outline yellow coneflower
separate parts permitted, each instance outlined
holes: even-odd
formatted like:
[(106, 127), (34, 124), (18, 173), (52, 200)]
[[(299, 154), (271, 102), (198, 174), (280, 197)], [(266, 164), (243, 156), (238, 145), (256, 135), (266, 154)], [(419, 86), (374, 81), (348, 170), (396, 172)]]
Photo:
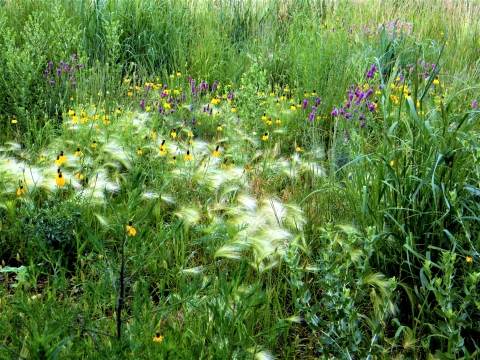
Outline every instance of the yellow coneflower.
[(132, 237), (136, 235), (136, 230), (133, 226), (133, 224), (131, 220), (128, 225), (126, 227), (126, 232), (128, 236)]
[(177, 77), (181, 77), (181, 72), (179, 71), (177, 71), (176, 75)]
[(71, 109), (68, 111), (68, 115), (70, 116), (74, 116), (75, 115), (75, 111)]
[(143, 153), (142, 149), (140, 148), (137, 149), (137, 154), (140, 155), (144, 154)]
[(473, 258), (470, 256), (466, 256), (466, 262), (468, 263), (472, 263), (473, 262)]
[(391, 160), (390, 165), (389, 163), (390, 167), (393, 167), (395, 165), (395, 161), (393, 160)]
[(217, 126), (217, 131), (221, 132), (222, 130), (223, 132), (223, 127), (219, 124)]
[(74, 177), (75, 177), (75, 179), (79, 180), (83, 180), (84, 178), (83, 174), (79, 172), (77, 172)]
[(217, 146), (213, 153), (213, 157), (218, 157), (220, 156), (219, 147), (220, 146)]
[(73, 123), (77, 123), (79, 121), (79, 117), (77, 115), (73, 115), (72, 117), (72, 121)]
[(147, 112), (151, 110), (151, 108), (148, 104), (145, 108), (145, 109)]
[(245, 173), (250, 171), (252, 168), (253, 167), (249, 164), (247, 164), (244, 169), (244, 171)]
[(166, 151), (166, 146), (165, 144), (166, 140), (163, 140), (160, 146), (159, 146), (161, 150)]
[(267, 126), (268, 124), (269, 126), (272, 125), (273, 122), (272, 121), (270, 117), (267, 122)]
[(433, 84), (436, 85), (440, 84), (439, 83), (439, 80), (437, 75), (433, 81)]
[(293, 103), (290, 108), (293, 112), (294, 111), (296, 110), (296, 107)]
[(178, 161), (177, 160), (175, 156), (174, 156), (171, 163), (174, 164)]
[(177, 135), (176, 130), (177, 129), (172, 129), (171, 134), (170, 134), (173, 139), (175, 139)]
[(116, 114), (121, 114), (121, 109), (119, 106), (115, 111)]
[(17, 124), (18, 123), (17, 119), (13, 118), (11, 121), (12, 124)]
[(95, 141), (94, 140), (91, 146), (94, 150), (95, 149), (97, 148), (97, 142)]
[(194, 135), (192, 131), (189, 131), (188, 133), (188, 137), (194, 137)]
[(59, 154), (54, 162), (55, 166), (61, 166), (61, 164), (62, 164), (60, 159), (60, 155)]
[(265, 121), (267, 118), (265, 112), (261, 118), (262, 121)]
[(65, 164), (66, 162), (66, 156), (65, 156), (63, 151), (60, 152), (59, 160), (61, 164)]
[(263, 141), (267, 141), (269, 137), (268, 134), (269, 133), (265, 133), (262, 138)]
[(156, 139), (157, 135), (155, 131), (151, 131), (151, 135), (152, 139)]
[(83, 154), (78, 146), (77, 149), (74, 155), (75, 156), (77, 157), (83, 155)]
[(191, 155), (189, 150), (187, 150), (187, 152), (185, 156), (185, 160), (188, 161), (192, 160), (192, 155)]
[(314, 91), (311, 93), (311, 96), (317, 96), (316, 90), (312, 90)]
[(162, 342), (163, 340), (163, 336), (160, 335), (160, 333), (156, 333), (156, 335), (153, 339), (154, 342)]
[(45, 158), (42, 154), (39, 159), (40, 163), (41, 162), (45, 161)]
[(23, 186), (21, 184), (17, 190), (17, 195), (20, 196), (26, 193), (25, 192), (25, 191)]
[(61, 170), (59, 168), (56, 175), (56, 185), (60, 187), (63, 187), (65, 184), (65, 177), (63, 175)]
[(232, 107), (231, 110), (231, 112), (235, 113), (236, 112), (236, 108), (234, 107)]
[(296, 147), (296, 152), (301, 152), (302, 150), (303, 149), (299, 146)]

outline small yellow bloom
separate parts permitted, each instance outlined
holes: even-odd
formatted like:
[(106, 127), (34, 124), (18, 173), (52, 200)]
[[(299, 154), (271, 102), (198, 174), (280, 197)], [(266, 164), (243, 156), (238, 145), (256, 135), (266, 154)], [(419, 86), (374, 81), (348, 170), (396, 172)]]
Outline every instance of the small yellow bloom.
[(16, 124), (19, 122), (15, 119), (12, 119), (11, 122), (12, 124)]
[(231, 112), (235, 113), (236, 112), (236, 108), (234, 107), (232, 107), (231, 110)]
[(129, 78), (125, 78), (124, 81), (126, 83), (130, 83), (130, 79)]
[(75, 111), (70, 109), (68, 112), (68, 115), (71, 116), (75, 115)]
[(126, 232), (128, 236), (132, 237), (136, 235), (136, 230), (133, 226), (133, 224), (131, 220), (128, 225), (126, 227)]
[(162, 342), (163, 340), (163, 336), (160, 335), (160, 333), (157, 333), (155, 337), (153, 339), (154, 342)]
[(60, 169), (58, 169), (56, 176), (56, 184), (57, 186), (62, 187), (65, 185), (65, 178), (62, 173)]
[(41, 154), (39, 161), (41, 162), (45, 161), (45, 157), (42, 155)]
[(390, 165), (390, 167), (393, 167), (395, 163), (394, 160), (391, 160)]
[(219, 147), (220, 146), (217, 146), (213, 153), (213, 157), (218, 157), (220, 156)]
[(145, 108), (145, 109), (147, 112), (151, 110), (151, 108), (148, 104)]
[(300, 146), (297, 146), (296, 148), (296, 152), (301, 152), (302, 150)]
[(192, 131), (189, 131), (188, 133), (188, 137), (193, 137), (194, 135)]
[(94, 140), (91, 146), (94, 150), (95, 149), (97, 148), (97, 142), (95, 141)]
[(77, 149), (74, 155), (75, 156), (77, 157), (83, 155), (83, 154), (78, 146)]
[(276, 122), (277, 125), (280, 125), (281, 124), (281, 120), (279, 119), (277, 119)]
[(143, 153), (142, 149), (140, 148), (137, 149), (137, 154), (140, 155), (144, 154)]
[(265, 112), (261, 118), (262, 121), (266, 121), (267, 119)]
[(187, 150), (187, 152), (185, 156), (185, 160), (188, 161), (192, 160), (192, 155), (191, 155), (189, 150)]
[(221, 132), (222, 130), (223, 132), (223, 127), (219, 124), (217, 127), (217, 131)]
[(17, 190), (17, 195), (20, 196), (26, 193), (25, 192), (25, 191), (23, 186), (21, 184)]
[(473, 259), (471, 256), (466, 256), (466, 262), (468, 263), (472, 263)]
[(439, 80), (437, 75), (433, 81), (433, 84), (436, 85), (440, 84), (439, 83)]
[(176, 131), (174, 128), (171, 132), (171, 134), (170, 134), (173, 139), (175, 139), (177, 135)]
[(171, 163), (174, 164), (178, 161), (177, 160), (175, 156), (174, 156)]
[(296, 110), (296, 106), (292, 104), (290, 108), (293, 112), (294, 111)]
[(224, 169), (228, 168), (227, 167), (226, 163), (225, 162), (221, 164), (221, 168)]
[(269, 137), (268, 134), (269, 133), (265, 133), (262, 138), (263, 141), (267, 141)]
[(131, 97), (132, 95), (133, 97), (133, 94), (130, 90), (128, 93), (127, 91), (127, 96)]
[(80, 180), (84, 179), (83, 173), (82, 175), (80, 172), (77, 172), (74, 177), (76, 178), (74, 179)]

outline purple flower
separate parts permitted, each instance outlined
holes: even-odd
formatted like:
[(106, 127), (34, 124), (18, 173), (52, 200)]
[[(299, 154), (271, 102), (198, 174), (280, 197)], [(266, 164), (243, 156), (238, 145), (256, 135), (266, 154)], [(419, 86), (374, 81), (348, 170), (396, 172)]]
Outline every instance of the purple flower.
[(345, 110), (344, 109), (340, 109), (340, 114), (343, 115), (345, 114)]
[(182, 93), (182, 101), (184, 101), (186, 97), (185, 93)]
[(364, 120), (361, 125), (361, 128), (364, 128), (366, 126), (366, 122)]
[(77, 85), (78, 84), (74, 81), (72, 84), (73, 88), (76, 89)]
[(142, 98), (142, 101), (140, 103), (141, 108), (143, 109), (145, 105), (145, 102)]
[(373, 93), (373, 89), (369, 89), (365, 95), (365, 99), (366, 99)]
[(316, 108), (316, 106), (312, 106), (312, 112), (315, 112)]
[(362, 114), (359, 116), (359, 120), (364, 120), (365, 118), (366, 117)]
[(195, 125), (196, 124), (196, 120), (194, 119), (192, 119), (191, 122), (192, 125)]
[(309, 117), (308, 120), (310, 122), (312, 122), (314, 119), (315, 114), (316, 113), (312, 112)]
[(345, 105), (347, 109), (350, 108), (351, 104), (350, 100), (349, 102), (348, 100), (347, 103)]
[(306, 109), (307, 103), (308, 105), (308, 100), (306, 99), (304, 99), (302, 107), (302, 109)]
[(50, 71), (46, 70), (44, 72), (44, 78), (48, 78), (48, 74), (49, 72)]
[(217, 87), (217, 82), (214, 82), (212, 86), (212, 91), (215, 91)]
[(348, 113), (346, 113), (345, 116), (346, 119), (348, 119), (352, 117), (352, 114)]
[(76, 54), (73, 54), (72, 57), (72, 63), (74, 63), (76, 59)]
[(338, 110), (336, 107), (331, 113), (332, 116), (337, 117), (338, 117)]
[(53, 67), (53, 63), (51, 60), (48, 65), (48, 70), (51, 71)]
[(316, 104), (317, 106), (321, 104), (322, 100), (320, 97), (316, 99)]
[(52, 80), (50, 80), (50, 86), (53, 86), (54, 85), (54, 81)]
[(475, 109), (476, 108), (478, 104), (477, 100), (474, 100), (472, 104), (472, 109)]
[(59, 77), (60, 76), (62, 71), (61, 68), (58, 68), (57, 71), (57, 76)]

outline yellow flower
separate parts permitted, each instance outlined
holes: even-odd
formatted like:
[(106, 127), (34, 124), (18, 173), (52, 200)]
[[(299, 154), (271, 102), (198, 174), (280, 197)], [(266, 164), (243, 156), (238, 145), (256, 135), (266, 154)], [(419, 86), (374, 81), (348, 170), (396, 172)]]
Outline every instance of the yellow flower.
[(263, 141), (267, 141), (269, 137), (268, 134), (269, 133), (265, 133), (262, 138)]
[(136, 235), (136, 230), (133, 226), (133, 224), (131, 220), (128, 225), (126, 227), (126, 232), (128, 236), (132, 237)]
[(20, 196), (26, 193), (25, 192), (25, 191), (22, 185), (21, 184), (17, 190), (17, 195)]
[(155, 131), (151, 131), (151, 135), (153, 139), (156, 139), (157, 135)]
[(19, 122), (15, 119), (12, 119), (11, 122), (12, 124), (16, 124)]
[(227, 168), (226, 161), (222, 163), (221, 166), (222, 169), (226, 169)]
[(143, 153), (142, 149), (140, 148), (137, 149), (137, 154), (140, 155), (144, 154)]
[(439, 80), (437, 75), (433, 81), (433, 84), (436, 85), (440, 84), (439, 83)]
[(390, 167), (393, 167), (395, 164), (394, 160), (391, 160), (390, 165)]
[(271, 119), (269, 118), (267, 122), (267, 126), (268, 124), (269, 126), (273, 124), (271, 123), (273, 123)]
[(236, 108), (234, 107), (232, 107), (231, 110), (231, 112), (235, 113), (236, 112)]
[(43, 155), (41, 155), (39, 161), (41, 162), (45, 161), (45, 159)]
[(302, 150), (300, 146), (297, 146), (296, 148), (296, 152), (301, 152)]
[(79, 156), (83, 155), (83, 154), (78, 146), (77, 149), (74, 155), (75, 156)]
[(59, 158), (59, 159), (61, 163), (61, 164), (65, 164), (66, 162), (66, 156), (65, 156), (63, 151), (61, 151)]
[(60, 169), (58, 169), (56, 176), (56, 184), (57, 186), (62, 187), (65, 185), (65, 178), (62, 173)]
[(218, 132), (223, 131), (223, 127), (219, 124), (218, 123), (217, 130), (218, 131), (220, 131)]
[(192, 160), (192, 155), (191, 155), (189, 150), (187, 150), (187, 152), (185, 156), (185, 160), (188, 161)]
[(133, 94), (130, 90), (128, 93), (127, 91), (127, 96), (131, 97)]
[(121, 110), (120, 107), (116, 109), (115, 112), (117, 114), (121, 114)]
[(125, 78), (124, 81), (126, 83), (130, 83), (130, 79), (129, 78)]
[(172, 164), (175, 164), (177, 161), (176, 157), (174, 156), (172, 160)]
[(262, 121), (265, 121), (267, 118), (265, 112), (261, 118)]
[(97, 148), (97, 142), (95, 141), (94, 140), (91, 146), (94, 150), (95, 149)]
[(68, 112), (68, 115), (71, 116), (75, 115), (75, 111), (70, 109)]
[(74, 179), (81, 180), (84, 178), (83, 174), (82, 174), (79, 172), (77, 172), (74, 177), (76, 178)]
[(296, 106), (292, 104), (290, 108), (293, 112), (294, 111), (296, 110)]
[(220, 156), (219, 147), (220, 146), (217, 146), (213, 153), (213, 157), (218, 157)]
[(466, 256), (466, 262), (468, 263), (472, 263), (473, 259), (471, 256)]
[(72, 118), (72, 122), (75, 123), (77, 123), (79, 121), (79, 117), (76, 115), (75, 114)]
[(192, 131), (189, 131), (188, 133), (188, 137), (194, 137), (194, 135)]
[(148, 104), (145, 108), (145, 109), (147, 112), (151, 110), (151, 108)]
[(176, 131), (174, 128), (171, 132), (171, 134), (170, 134), (173, 139), (175, 139), (177, 135)]
[(154, 342), (162, 342), (163, 340), (163, 336), (160, 335), (160, 333), (157, 333), (155, 337), (153, 339)]
[(179, 71), (177, 71), (176, 76), (179, 77), (181, 76), (181, 72)]

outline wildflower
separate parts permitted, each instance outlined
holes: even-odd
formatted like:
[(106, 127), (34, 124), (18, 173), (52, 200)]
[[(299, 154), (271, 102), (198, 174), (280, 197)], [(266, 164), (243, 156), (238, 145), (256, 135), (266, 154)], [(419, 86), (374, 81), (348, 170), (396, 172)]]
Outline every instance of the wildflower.
[(60, 156), (59, 154), (54, 162), (55, 166), (60, 166), (61, 164)]
[(213, 157), (218, 157), (220, 156), (219, 147), (220, 146), (216, 146), (216, 148), (213, 153)]
[(294, 111), (296, 110), (296, 107), (293, 103), (290, 108), (293, 112)]
[(171, 134), (170, 134), (173, 139), (175, 139), (177, 135), (176, 130), (177, 129), (172, 129)]
[(84, 155), (83, 154), (78, 146), (77, 149), (74, 155), (75, 156), (77, 157), (78, 156)]
[(62, 187), (65, 185), (65, 179), (63, 175), (61, 170), (59, 168), (56, 175), (56, 184), (57, 186)]
[(236, 112), (236, 108), (234, 107), (232, 107), (231, 110), (231, 112), (235, 113)]
[(143, 153), (142, 149), (140, 148), (137, 149), (137, 154), (140, 155), (144, 154)]
[(275, 105), (278, 106), (280, 106), (280, 104), (278, 100), (277, 100)]
[(223, 127), (219, 124), (218, 123), (217, 130), (218, 131), (220, 132), (223, 131)]
[(151, 108), (148, 104), (145, 108), (145, 109), (147, 112), (151, 110)]
[(472, 263), (473, 259), (471, 256), (466, 256), (466, 262), (468, 263)]
[(472, 104), (472, 109), (475, 109), (476, 108), (478, 103), (477, 100), (474, 100)]
[(70, 109), (68, 112), (68, 115), (71, 116), (75, 115), (75, 111)]
[(270, 117), (267, 122), (267, 126), (268, 124), (269, 126), (272, 125), (272, 121)]
[(223, 163), (221, 164), (221, 168), (224, 169), (228, 168), (227, 167), (226, 162), (227, 164), (228, 159), (225, 159)]
[(296, 148), (296, 152), (301, 152), (302, 150), (300, 146), (297, 146)]
[(97, 148), (97, 142), (95, 141), (94, 140), (91, 146), (94, 150), (95, 149)]
[(84, 178), (83, 174), (82, 174), (79, 172), (78, 172), (74, 175), (75, 179), (79, 180), (83, 180)]
[(185, 160), (188, 161), (192, 160), (192, 155), (191, 155), (189, 150), (187, 150), (187, 152), (185, 156)]
[(251, 169), (252, 171), (252, 166), (249, 164), (247, 164), (244, 169), (244, 173), (246, 173), (250, 171)]
[(41, 162), (45, 161), (45, 157), (42, 155), (41, 154), (39, 161)]
[(269, 136), (268, 137), (268, 133), (265, 133), (262, 138), (263, 141), (267, 141)]
[(136, 230), (133, 226), (133, 224), (131, 220), (128, 225), (126, 227), (126, 232), (128, 236), (132, 237), (136, 235)]
[(331, 112), (331, 116), (332, 114), (333, 116), (338, 117), (338, 109), (336, 108)]
[(125, 78), (124, 81), (126, 83), (130, 83), (130, 79), (129, 78)]
[(261, 118), (262, 121), (265, 121), (267, 118), (265, 112)]
[(317, 96), (316, 90), (312, 90), (314, 91), (311, 93), (311, 96)]
[(17, 124), (18, 123), (17, 118), (16, 120), (15, 118), (11, 120), (12, 125), (13, 124)]
[(153, 339), (154, 342), (162, 342), (163, 340), (163, 336), (160, 335), (160, 333), (157, 333), (155, 337)]
[(433, 81), (433, 84), (436, 85), (440, 84), (439, 83), (439, 80), (437, 75)]
[(25, 191), (23, 186), (21, 184), (17, 190), (17, 195), (20, 196), (26, 193), (25, 192)]
[(390, 165), (390, 167), (393, 167), (395, 163), (394, 160), (391, 160)]
[(175, 164), (177, 161), (176, 157), (174, 156), (172, 160), (172, 164)]

